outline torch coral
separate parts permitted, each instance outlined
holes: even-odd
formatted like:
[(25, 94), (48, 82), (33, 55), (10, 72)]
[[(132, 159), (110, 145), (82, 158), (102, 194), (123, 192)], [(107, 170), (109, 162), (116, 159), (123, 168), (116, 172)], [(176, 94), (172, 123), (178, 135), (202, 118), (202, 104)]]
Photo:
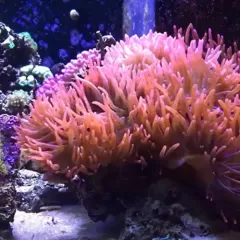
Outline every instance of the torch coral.
[[(221, 49), (220, 45), (208, 47), (204, 53), (204, 40), (192, 40), (187, 47), (183, 36), (172, 37), (164, 33), (150, 33), (141, 37), (128, 37), (109, 48), (101, 65), (90, 64), (84, 74), (79, 75), (73, 74), (74, 80), (67, 86), (60, 82), (55, 85), (55, 91), (50, 99), (47, 95), (39, 95), (32, 106), (30, 115), (21, 119), (21, 125), (17, 129), (18, 134), (17, 139), (23, 151), (27, 151), (29, 158), (38, 161), (45, 167), (59, 173), (64, 173), (71, 178), (77, 173), (92, 174), (97, 172), (100, 166), (105, 166), (112, 164), (120, 165), (129, 162), (136, 162), (144, 166), (153, 161), (162, 167), (177, 167), (186, 162), (196, 170), (203, 185), (210, 190), (207, 193), (208, 197), (221, 201), (234, 201), (238, 206), (240, 202), (239, 193), (240, 178), (239, 169), (240, 145), (240, 134), (239, 130), (240, 102), (239, 96), (240, 86), (240, 76), (237, 65), (234, 61), (234, 56), (228, 60), (224, 58), (220, 61)], [(221, 214), (227, 222), (225, 208)], [(72, 73), (77, 70), (73, 68)]]

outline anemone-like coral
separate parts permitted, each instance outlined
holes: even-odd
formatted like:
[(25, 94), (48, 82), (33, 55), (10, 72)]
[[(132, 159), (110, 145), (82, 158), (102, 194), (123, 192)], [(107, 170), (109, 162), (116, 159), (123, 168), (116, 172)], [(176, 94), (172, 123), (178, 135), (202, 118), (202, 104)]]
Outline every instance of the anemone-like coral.
[[(45, 167), (58, 173), (63, 173), (70, 178), (79, 173), (90, 174), (96, 173), (101, 166), (106, 166), (110, 164), (121, 165), (131, 162), (138, 163), (144, 166), (154, 163), (161, 168), (175, 168), (187, 162), (195, 169), (203, 186), (207, 189), (207, 197), (220, 201), (230, 201), (240, 205), (239, 187), (240, 183), (239, 159), (240, 155), (240, 123), (239, 119), (240, 109), (240, 77), (235, 55), (228, 59), (222, 55), (222, 48), (221, 44), (206, 45), (205, 39), (195, 39), (186, 44), (186, 39), (180, 34), (176, 37), (169, 36), (165, 33), (154, 33), (150, 31), (148, 35), (128, 37), (108, 49), (101, 65), (97, 64), (89, 64), (83, 74), (73, 74), (78, 70), (73, 67), (71, 80), (67, 86), (61, 80), (55, 86), (51, 98), (46, 94), (39, 95), (32, 106), (30, 115), (21, 119), (21, 125), (17, 129), (18, 134), (17, 139), (23, 151), (27, 152), (30, 159), (38, 161)], [(225, 208), (221, 213), (225, 221), (227, 221)]]

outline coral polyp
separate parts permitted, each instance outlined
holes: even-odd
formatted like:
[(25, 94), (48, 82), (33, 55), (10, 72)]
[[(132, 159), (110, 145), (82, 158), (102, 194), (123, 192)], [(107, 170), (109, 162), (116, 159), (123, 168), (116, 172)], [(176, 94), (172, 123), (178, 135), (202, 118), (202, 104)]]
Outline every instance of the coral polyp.
[(238, 206), (240, 202), (239, 188), (240, 184), (239, 168), (240, 160), (240, 101), (239, 97), (240, 87), (240, 77), (236, 54), (229, 56), (223, 55), (221, 43), (207, 44), (206, 39), (200, 39), (196, 37), (190, 41), (179, 33), (176, 37), (169, 36), (165, 33), (150, 32), (140, 38), (136, 36), (130, 37), (126, 36), (124, 41), (117, 42), (114, 46), (109, 47), (101, 64), (89, 60), (86, 68), (77, 67), (77, 60), (70, 72), (69, 78), (65, 77), (63, 82), (57, 79), (52, 95), (40, 93), (32, 105), (30, 115), (25, 115), (21, 120), (21, 125), (17, 129), (18, 134), (17, 139), (23, 151), (27, 151), (29, 158), (39, 162), (47, 169), (56, 173), (62, 173), (71, 179), (77, 174), (95, 174), (100, 167), (130, 163), (139, 163), (143, 167), (153, 162), (161, 168), (176, 168), (186, 163), (192, 166), (198, 174), (200, 181), (206, 189), (207, 196), (220, 204), (222, 215), (227, 222), (228, 214), (235, 220), (239, 214), (224, 204)]

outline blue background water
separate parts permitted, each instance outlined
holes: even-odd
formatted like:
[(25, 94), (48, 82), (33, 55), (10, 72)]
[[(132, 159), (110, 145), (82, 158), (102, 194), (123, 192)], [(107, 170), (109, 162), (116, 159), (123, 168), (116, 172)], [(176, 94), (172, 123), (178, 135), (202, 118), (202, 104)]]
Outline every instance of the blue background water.
[[(122, 18), (121, 5), (121, 0), (95, 0), (93, 1), (89, 0), (85, 1), (75, 0), (24, 0), (20, 1), (12, 0), (6, 0), (5, 3), (0, 3), (0, 20), (17, 32), (27, 31), (31, 33), (33, 38), (39, 44), (39, 52), (43, 60), (43, 65), (51, 65), (55, 62), (68, 62), (70, 59), (75, 57), (78, 52), (91, 48), (95, 45), (95, 32), (100, 29), (103, 34), (112, 33), (116, 39), (120, 39), (121, 35)], [(78, 11), (80, 16), (78, 21), (74, 21), (70, 18), (69, 13), (71, 9), (75, 9)]]
[[(240, 30), (240, 0), (221, 0), (219, 1), (213, 0), (112, 0), (10, 0), (0, 1), (0, 20), (8, 25), (17, 32), (27, 31), (31, 33), (39, 46), (39, 52), (43, 60), (44, 65), (50, 66), (54, 63), (60, 62), (67, 63), (70, 59), (75, 57), (78, 52), (91, 48), (95, 45), (95, 32), (100, 29), (103, 34), (112, 33), (117, 40), (122, 39), (124, 31), (131, 34), (136, 33), (140, 35), (156, 24), (156, 31), (164, 31), (171, 32), (174, 24), (180, 27), (186, 28), (191, 21), (201, 35), (210, 27), (213, 29), (214, 34), (219, 33), (224, 35), (227, 43), (230, 44), (234, 41), (239, 42)], [(71, 9), (75, 9), (79, 12), (80, 16), (78, 21), (71, 20), (69, 13)], [(146, 16), (143, 7), (145, 2), (151, 2), (149, 9), (150, 14)], [(123, 28), (127, 23), (129, 29)], [(144, 29), (146, 23), (150, 24)], [(142, 20), (145, 15), (145, 22)]]

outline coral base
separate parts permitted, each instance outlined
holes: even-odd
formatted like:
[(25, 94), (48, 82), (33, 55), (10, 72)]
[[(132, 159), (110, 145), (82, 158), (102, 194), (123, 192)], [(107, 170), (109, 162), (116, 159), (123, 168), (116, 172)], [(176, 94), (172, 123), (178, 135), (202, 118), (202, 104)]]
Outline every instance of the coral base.
[(12, 222), (13, 222), (15, 213), (16, 213), (16, 189), (15, 189), (13, 177), (12, 176), (10, 177), (4, 177), (4, 179), (1, 179), (0, 182), (0, 226), (3, 227), (7, 227), (11, 221)]

